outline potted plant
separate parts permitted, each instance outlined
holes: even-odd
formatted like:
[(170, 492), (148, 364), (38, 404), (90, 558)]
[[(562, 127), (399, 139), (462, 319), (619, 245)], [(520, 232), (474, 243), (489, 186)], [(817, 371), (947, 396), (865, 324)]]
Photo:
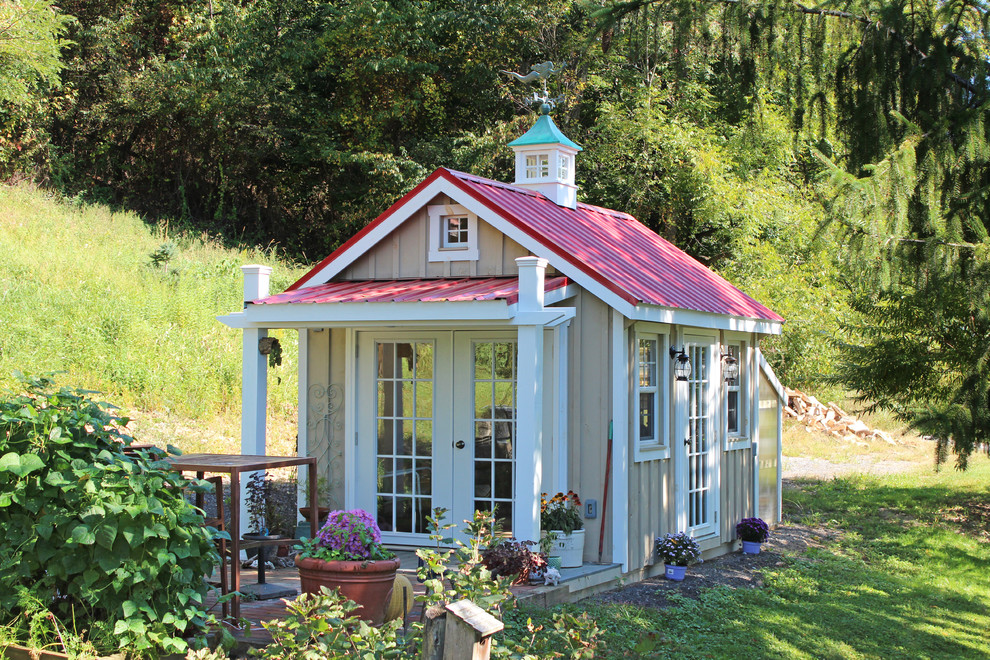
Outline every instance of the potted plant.
[(658, 557), (665, 565), (665, 578), (675, 581), (682, 581), (685, 576), (687, 566), (693, 561), (701, 562), (701, 549), (696, 540), (682, 531), (675, 534), (667, 534), (656, 539), (656, 549)]
[(355, 614), (375, 626), (383, 622), (386, 607), (391, 597), (395, 575), (400, 563), (393, 553), (382, 545), (379, 526), (367, 511), (359, 509), (348, 511), (330, 511), (326, 524), (319, 530), (316, 538), (303, 540), (295, 560), (300, 573), (302, 592), (318, 594), (323, 586), (340, 591), (341, 595), (360, 604)]
[[(317, 481), (317, 501), (320, 503), (330, 501), (330, 484), (328, 478), (324, 476), (320, 476)], [(330, 511), (329, 507), (318, 503), (317, 522), (318, 524), (326, 518)], [(299, 512), (306, 522), (310, 521), (311, 510), (309, 506), (299, 507)], [(310, 495), (309, 491), (308, 480), (306, 480), (304, 487), (304, 498), (308, 503)], [(308, 525), (303, 526), (308, 530)]]
[(759, 554), (761, 550), (761, 544), (768, 540), (770, 531), (766, 522), (757, 517), (742, 519), (736, 526), (736, 531), (737, 535), (742, 541), (742, 552), (745, 554)]
[(571, 490), (566, 494), (559, 492), (547, 500), (546, 492), (541, 495), (541, 528), (548, 533), (554, 533), (556, 537), (548, 554), (560, 556), (562, 568), (580, 567), (583, 562), (584, 538), (583, 520), (580, 512), (581, 502), (577, 494)]
[(525, 584), (538, 575), (538, 581), (542, 582), (547, 566), (546, 555), (532, 552), (529, 547), (536, 545), (533, 541), (518, 541), (514, 539), (502, 539), (481, 551), (482, 562), (489, 570), (493, 577), (506, 577), (512, 579), (512, 584)]
[[(241, 535), (245, 541), (263, 541), (278, 540), (278, 536), (269, 533), (268, 501), (271, 490), (272, 480), (266, 472), (254, 472), (248, 480), (246, 487), (247, 492), (246, 505), (249, 519), (248, 528), (252, 530)], [(258, 548), (249, 548), (244, 551), (250, 560), (258, 553)]]

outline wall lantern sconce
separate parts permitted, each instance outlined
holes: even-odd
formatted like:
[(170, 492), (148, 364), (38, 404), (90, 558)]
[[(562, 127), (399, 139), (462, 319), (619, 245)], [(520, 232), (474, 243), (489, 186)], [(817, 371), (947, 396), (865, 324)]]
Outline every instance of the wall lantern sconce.
[(739, 375), (739, 366), (737, 358), (730, 354), (722, 354), (721, 359), (723, 363), (723, 377), (726, 382), (736, 380)]
[(670, 346), (669, 353), (671, 358), (674, 362), (674, 373), (676, 381), (687, 381), (691, 374), (692, 370), (690, 359), (683, 349), (677, 349)]

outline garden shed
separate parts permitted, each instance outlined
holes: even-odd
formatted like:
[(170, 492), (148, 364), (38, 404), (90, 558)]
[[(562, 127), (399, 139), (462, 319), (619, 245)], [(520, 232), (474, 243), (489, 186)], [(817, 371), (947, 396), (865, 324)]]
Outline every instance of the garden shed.
[(299, 332), (299, 452), (315, 456), (330, 487), (330, 507), (364, 508), (377, 517), (386, 543), (409, 547), (428, 543), (425, 518), (434, 506), (446, 507), (455, 523), (471, 517), (475, 509), (493, 510), (507, 532), (520, 539), (539, 539), (541, 493), (574, 490), (583, 500), (585, 561), (615, 563), (630, 577), (660, 572), (652, 553), (655, 536), (685, 530), (698, 539), (707, 557), (732, 550), (737, 520), (757, 514), (772, 522), (779, 519), (781, 388), (760, 351), (761, 337), (779, 333), (784, 320), (627, 214), (578, 202), (575, 174), (581, 148), (561, 133), (547, 113), (524, 135), (510, 144), (515, 153), (515, 181), (509, 184), (444, 168), (438, 169), (284, 292), (269, 295), (269, 267), (245, 265), (244, 309), (220, 319), (243, 332), (243, 454), (265, 453), (266, 359), (257, 349), (271, 328), (292, 328)]

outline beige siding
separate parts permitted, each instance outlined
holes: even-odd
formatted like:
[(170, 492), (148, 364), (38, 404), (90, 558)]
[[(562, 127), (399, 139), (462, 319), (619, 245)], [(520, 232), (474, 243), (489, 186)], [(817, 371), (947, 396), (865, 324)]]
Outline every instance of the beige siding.
[[(428, 261), (430, 225), (426, 207), (417, 212), (344, 271), (339, 278), (346, 280), (451, 277), (486, 277), (515, 276), (517, 272), (514, 259), (529, 254), (522, 246), (508, 238), (482, 219), (478, 219), (478, 239), (479, 257), (477, 261), (452, 262), (432, 262)], [(450, 204), (457, 203), (445, 196), (438, 196), (430, 204)]]
[(318, 458), (318, 475), (329, 480), (330, 490), (329, 501), (320, 503), (335, 509), (344, 508), (344, 460), (345, 440), (344, 398), (346, 390), (344, 371), (345, 332), (341, 330), (308, 330), (308, 351), (309, 349), (306, 436), (307, 454)]
[[(669, 459), (658, 459), (635, 462), (635, 445), (639, 427), (637, 387), (638, 383), (638, 350), (635, 327), (630, 329), (628, 339), (631, 364), (629, 386), (630, 397), (628, 450), (630, 458), (629, 477), (629, 539), (628, 544), (629, 570), (636, 570), (654, 563), (654, 545), (656, 537), (676, 530), (676, 510), (674, 504), (674, 482), (673, 461)], [(665, 417), (657, 423), (668, 426), (668, 438), (674, 437), (674, 397), (669, 397), (667, 408), (661, 412)], [(661, 383), (661, 387), (670, 387), (673, 381)], [(660, 355), (658, 359), (667, 359), (667, 355)]]
[(754, 515), (753, 500), (753, 462), (751, 449), (740, 449), (721, 453), (721, 510), (719, 519), (721, 540), (726, 543), (735, 539), (735, 524), (743, 518)]
[(602, 506), (608, 430), (611, 407), (609, 330), (612, 309), (583, 290), (570, 303), (576, 308), (576, 315), (571, 327), (569, 350), (569, 425), (568, 488), (575, 490), (583, 500), (596, 499), (600, 505), (598, 518), (585, 520), (586, 531), (584, 557), (585, 561), (597, 561), (600, 529), (604, 520), (606, 524), (603, 561), (611, 562), (611, 521), (614, 501), (609, 503), (609, 511), (604, 511)]

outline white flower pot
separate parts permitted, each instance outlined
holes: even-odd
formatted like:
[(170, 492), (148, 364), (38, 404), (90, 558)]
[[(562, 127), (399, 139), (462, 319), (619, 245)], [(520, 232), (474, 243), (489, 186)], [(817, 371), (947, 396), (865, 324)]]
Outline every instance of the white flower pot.
[(564, 568), (572, 568), (582, 566), (585, 534), (585, 529), (571, 531), (571, 534), (565, 534), (561, 531), (557, 530), (551, 530), (557, 537), (550, 552), (550, 555), (561, 557), (561, 566)]

